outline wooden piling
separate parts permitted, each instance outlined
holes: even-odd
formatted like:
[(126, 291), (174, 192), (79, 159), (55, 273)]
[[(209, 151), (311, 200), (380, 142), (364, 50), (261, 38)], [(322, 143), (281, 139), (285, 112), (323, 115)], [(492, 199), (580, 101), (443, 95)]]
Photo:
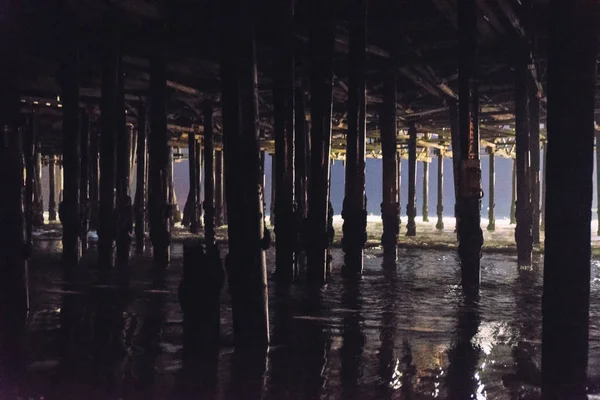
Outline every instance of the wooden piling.
[(204, 228), (203, 221), (203, 217), (204, 209), (203, 211), (202, 189), (201, 191), (203, 181), (202, 176), (202, 169), (203, 159), (202, 148), (199, 140), (196, 140), (196, 152), (195, 150), (196, 158), (196, 182), (195, 186), (197, 191), (197, 211), (198, 225), (199, 229)]
[(32, 246), (34, 210), (34, 198), (35, 174), (34, 170), (35, 156), (35, 145), (36, 137), (35, 118), (33, 114), (28, 116), (26, 129), (22, 145), (23, 148), (25, 168), (25, 189), (23, 205), (24, 207), (25, 233), (25, 239), (28, 246)]
[(543, 170), (543, 174), (541, 178), (541, 199), (540, 218), (541, 222), (540, 223), (540, 230), (543, 231), (545, 230), (545, 218), (546, 188), (546, 173), (547, 141), (542, 144), (543, 148), (543, 164), (542, 168)]
[(275, 228), (276, 239), (276, 258), (275, 277), (280, 282), (292, 282), (294, 275), (294, 240), (296, 232), (294, 221), (294, 141), (295, 131), (294, 118), (295, 114), (294, 103), (294, 44), (295, 40), (294, 23), (294, 0), (281, 0), (275, 2), (274, 37), (273, 77), (274, 81), (273, 90), (274, 116), (276, 173), (275, 177), (276, 203), (276, 211), (280, 219), (288, 222), (284, 224), (277, 224)]
[[(124, 92), (125, 78), (122, 72), (120, 72), (118, 81), (117, 114), (116, 120), (117, 124), (116, 153), (116, 212), (117, 216), (116, 239), (116, 255), (119, 263), (125, 263), (129, 262), (131, 242), (131, 233), (133, 226), (133, 214), (131, 198), (129, 194), (130, 168), (130, 151), (131, 144), (129, 130), (126, 121)], [(122, 66), (118, 69), (122, 71)]]
[(530, 157), (529, 116), (528, 70), (529, 58), (525, 49), (521, 49), (516, 56), (515, 73), (515, 111), (516, 173), (517, 195), (515, 207), (516, 226), (515, 231), (515, 236), (517, 247), (518, 266), (531, 266), (533, 240), (532, 233), (532, 210), (530, 186), (531, 180)]
[(258, 121), (258, 105), (255, 32), (255, 21), (251, 3), (238, 0), (227, 0), (222, 11), (223, 38), (221, 72), (223, 102), (224, 140), (227, 206), (229, 221), (229, 252), (226, 263), (232, 300), (235, 346), (241, 349), (265, 349), (269, 341), (269, 331), (265, 249), (268, 245), (265, 236), (260, 168), (260, 151)]
[(307, 240), (307, 280), (312, 283), (323, 284), (326, 278), (327, 250), (328, 246), (327, 233), (327, 224), (329, 204), (328, 189), (328, 183), (330, 175), (329, 157), (331, 144), (331, 119), (332, 105), (334, 25), (333, 14), (334, 9), (332, 0), (311, 0), (311, 11), (320, 16), (311, 25), (309, 44), (310, 59), (311, 115), (311, 144), (309, 188), (309, 202), (307, 223), (310, 234)]
[(2, 15), (3, 22), (0, 26), (0, 95), (0, 172), (0, 186), (2, 190), (0, 201), (0, 317), (2, 323), (0, 339), (3, 343), (3, 352), (13, 352), (7, 346), (11, 345), (7, 339), (15, 334), (6, 335), (9, 330), (21, 331), (20, 327), (24, 326), (27, 317), (28, 301), (27, 266), (28, 250), (25, 245), (23, 190), (24, 184), (22, 130), (18, 127), (21, 122), (19, 98), (22, 66), (23, 38), (27, 37), (25, 31), (28, 25), (22, 18), (21, 2), (8, 2), (3, 4)]
[(224, 202), (224, 197), (223, 166), (223, 151), (215, 151), (215, 226), (220, 227), (224, 225), (224, 212), (223, 208)]
[(214, 147), (213, 116), (214, 106), (212, 100), (205, 100), (203, 106), (204, 132), (204, 180), (205, 188), (204, 205), (205, 246), (210, 253), (215, 244), (215, 184), (214, 161)]
[(429, 222), (428, 213), (429, 191), (429, 164), (426, 160), (423, 164), (423, 186), (422, 191), (423, 189), (422, 210), (422, 218), (423, 222)]
[(115, 32), (113, 17), (107, 14), (105, 24), (105, 53), (103, 58), (101, 111), (100, 122), (101, 127), (100, 142), (100, 176), (99, 183), (98, 244), (99, 264), (104, 268), (111, 268), (114, 264), (114, 252), (113, 248), (116, 232), (115, 209), (116, 137), (118, 129), (117, 107), (118, 85), (121, 62), (121, 40)]
[(342, 272), (345, 275), (361, 275), (363, 270), (363, 250), (367, 240), (366, 228), (365, 170), (366, 116), (366, 58), (367, 24), (367, 0), (359, 0), (351, 3), (350, 18), (349, 70), (347, 106), (348, 110), (348, 128), (346, 139), (345, 194), (342, 215), (344, 219), (342, 245), (345, 254)]
[[(35, 132), (33, 167), (33, 205), (32, 209), (33, 215), (33, 225), (38, 228), (44, 226), (43, 205), (42, 176), (43, 167), (42, 166), (41, 141), (38, 134)], [(37, 130), (35, 122), (32, 129)]]
[(547, 399), (585, 399), (589, 382), (587, 378), (589, 325), (591, 241), (591, 211), (593, 191), (593, 161), (595, 97), (597, 66), (597, 8), (594, 2), (579, 0), (553, 1), (549, 4), (549, 30), (547, 72), (547, 127), (548, 145), (546, 167), (546, 216), (544, 270), (544, 284), (542, 300), (542, 398)]
[(80, 238), (82, 251), (86, 251), (88, 247), (88, 242), (87, 237), (89, 229), (89, 217), (90, 213), (89, 202), (89, 149), (90, 127), (90, 120), (86, 109), (81, 108), (80, 111), (80, 120), (81, 124), (80, 135), (80, 150), (81, 158), (80, 181), (80, 230), (79, 234)]
[(540, 244), (540, 102), (537, 91), (537, 87), (528, 79), (529, 99), (529, 121), (530, 143), (530, 185), (531, 189), (530, 193), (532, 208), (532, 230), (533, 244)]
[(598, 223), (597, 234), (600, 235), (600, 207), (598, 204), (600, 204), (600, 147), (600, 133), (597, 132), (595, 136), (596, 148), (596, 181), (597, 201), (597, 207)]
[(79, 234), (80, 230), (80, 169), (81, 165), (80, 144), (79, 97), (79, 50), (75, 42), (76, 32), (70, 32), (75, 36), (70, 38), (68, 43), (64, 44), (64, 48), (61, 63), (61, 83), (63, 107), (63, 154), (64, 176), (64, 197), (58, 209), (63, 227), (63, 260), (69, 264), (76, 264), (79, 260), (81, 253), (81, 247)]
[(171, 227), (173, 227), (175, 223), (179, 223), (182, 219), (181, 214), (178, 203), (176, 193), (174, 187), (174, 153), (175, 149), (173, 147), (169, 147), (168, 158), (168, 165), (167, 169), (168, 173), (168, 202), (171, 208), (171, 220), (170, 218)]
[(390, 65), (385, 72), (384, 100), (381, 106), (380, 118), (382, 151), (382, 202), (381, 207), (383, 230), (381, 240), (384, 252), (387, 257), (396, 260), (400, 221), (399, 194), (399, 162), (397, 148), (397, 114), (396, 110), (397, 98), (397, 74), (395, 65)]
[(510, 217), (510, 224), (512, 225), (516, 224), (516, 217), (515, 213), (516, 209), (517, 184), (517, 174), (516, 159), (513, 158), (512, 163), (512, 171), (511, 194)]
[(48, 205), (49, 221), (55, 222), (57, 217), (56, 190), (56, 179), (55, 172), (56, 168), (55, 164), (56, 158), (53, 154), (49, 156), (48, 167), (49, 193), (49, 201)]
[[(276, 180), (276, 166), (277, 162), (274, 154), (271, 154), (271, 192), (269, 210), (270, 208), (270, 224), (274, 229), (276, 225), (276, 204), (277, 194), (275, 182)], [(263, 183), (263, 188), (267, 187), (264, 184), (266, 181), (265, 171), (266, 153), (265, 151), (261, 151), (261, 171)], [(266, 208), (266, 201), (265, 206)]]
[(145, 247), (146, 217), (146, 205), (147, 197), (146, 193), (147, 187), (146, 183), (147, 177), (147, 129), (146, 118), (147, 120), (146, 106), (143, 104), (138, 107), (137, 141), (136, 170), (136, 185), (134, 205), (135, 221), (136, 253), (141, 255), (144, 251)]
[(184, 213), (183, 222), (185, 226), (189, 224), (190, 232), (194, 234), (199, 232), (197, 211), (198, 213), (198, 190), (196, 186), (198, 183), (198, 179), (196, 175), (197, 169), (196, 141), (194, 132), (190, 132), (188, 135), (188, 156), (189, 188), (188, 195), (184, 209)]
[(477, 8), (475, 0), (463, 0), (458, 3), (459, 53), (459, 143), (460, 150), (459, 197), (457, 205), (458, 224), (457, 228), (459, 240), (458, 251), (461, 261), (462, 281), (463, 289), (467, 290), (478, 289), (480, 280), (480, 267), (481, 249), (483, 242), (483, 236), (480, 224), (480, 215), (482, 191), (481, 184), (481, 169), (479, 155), (479, 100), (477, 70)]
[(408, 219), (406, 236), (416, 236), (416, 224), (415, 220), (416, 216), (416, 143), (417, 130), (414, 124), (411, 124), (408, 131), (409, 135), (408, 146), (408, 154), (409, 152), (408, 161), (408, 191), (407, 214)]
[(148, 201), (150, 216), (150, 234), (153, 246), (154, 262), (161, 266), (167, 266), (170, 261), (170, 250), (171, 232), (170, 228), (171, 210), (168, 201), (169, 193), (168, 170), (168, 161), (170, 149), (168, 145), (168, 137), (166, 115), (166, 63), (163, 58), (155, 57), (150, 60), (150, 127), (149, 140), (150, 144), (149, 183), (149, 192)]
[(398, 190), (397, 194), (398, 212), (398, 230), (400, 233), (401, 222), (401, 218), (402, 202), (401, 198), (402, 198), (401, 194), (402, 176), (402, 154), (399, 150), (397, 153), (397, 176), (398, 180), (397, 185)]
[(99, 222), (98, 223), (99, 209), (99, 132), (99, 128), (95, 122), (90, 128), (89, 151), (89, 229), (92, 231), (97, 231)]
[(443, 213), (443, 193), (444, 159), (444, 155), (442, 150), (437, 150), (438, 163), (437, 178), (437, 215), (436, 230), (444, 230)]
[[(23, 149), (21, 131), (18, 127), (19, 119), (19, 94), (12, 82), (0, 81), (0, 140), (0, 167), (2, 171), (0, 175), (0, 185), (3, 191), (0, 201), (0, 264), (2, 275), (0, 282), (0, 318), (4, 325), (15, 322), (15, 318), (24, 322), (29, 305), (27, 262), (31, 249), (26, 240), (23, 189), (24, 183), (23, 168)], [(14, 76), (2, 74), (7, 70), (0, 60), (0, 76)], [(8, 326), (3, 326), (3, 332)]]
[(491, 232), (495, 231), (495, 149), (491, 147), (487, 147), (487, 151), (489, 158), (489, 179), (488, 202), (488, 223), (487, 230)]

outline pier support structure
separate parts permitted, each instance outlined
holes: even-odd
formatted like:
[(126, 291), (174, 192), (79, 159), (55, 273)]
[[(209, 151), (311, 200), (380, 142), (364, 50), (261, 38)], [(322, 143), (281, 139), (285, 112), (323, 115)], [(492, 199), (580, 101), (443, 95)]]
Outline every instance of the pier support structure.
[(442, 150), (437, 150), (438, 165), (437, 176), (437, 217), (436, 230), (444, 230), (443, 213), (443, 188), (444, 184), (443, 180), (444, 172), (444, 154)]
[(488, 223), (487, 230), (491, 232), (495, 231), (495, 149), (491, 147), (487, 147), (487, 151), (489, 158), (489, 179), (488, 202)]
[(314, 14), (322, 16), (311, 24), (309, 43), (310, 58), (311, 116), (311, 142), (310, 157), (309, 202), (307, 222), (308, 229), (311, 233), (307, 240), (307, 280), (312, 283), (323, 284), (326, 279), (326, 269), (329, 244), (328, 239), (327, 225), (329, 210), (329, 196), (328, 192), (330, 175), (330, 169), (329, 158), (331, 146), (331, 124), (332, 102), (333, 68), (334, 35), (333, 2), (329, 0), (311, 0), (311, 8)]
[[(3, 334), (7, 324), (24, 323), (29, 305), (27, 261), (30, 252), (26, 246), (26, 241), (23, 189), (24, 183), (23, 147), (21, 130), (19, 126), (20, 120), (19, 106), (20, 108), (18, 81), (15, 77), (19, 70), (14, 57), (4, 57), (0, 62), (0, 137), (0, 186), (3, 192), (0, 198), (0, 268), (2, 279), (0, 279), (0, 318), (3, 324)], [(0, 43), (0, 54), (11, 55), (19, 54), (13, 42), (19, 38), (13, 36), (17, 23), (6, 17), (7, 23), (0, 26), (0, 32), (4, 38)]]
[(459, 47), (459, 134), (460, 162), (458, 200), (457, 205), (458, 251), (461, 262), (463, 290), (477, 290), (480, 282), (480, 267), (481, 249), (483, 242), (483, 236), (480, 224), (480, 215), (482, 191), (481, 184), (481, 168), (479, 154), (480, 137), (479, 132), (479, 101), (477, 67), (477, 8), (475, 0), (463, 0), (458, 3)]
[(204, 210), (205, 243), (207, 250), (215, 246), (215, 196), (214, 151), (213, 115), (214, 108), (212, 100), (205, 100), (203, 106), (204, 128), (204, 173), (205, 177), (204, 181), (205, 193), (203, 206)]
[(294, 118), (295, 114), (294, 73), (294, 0), (282, 0), (276, 2), (275, 11), (276, 16), (275, 23), (273, 73), (274, 84), (273, 95), (274, 103), (275, 157), (276, 170), (275, 178), (276, 204), (275, 208), (279, 220), (288, 222), (275, 225), (276, 243), (276, 264), (275, 271), (276, 279), (280, 282), (292, 282), (294, 275), (294, 240), (295, 236), (294, 209), (294, 141), (295, 129)]
[(408, 190), (407, 213), (408, 220), (407, 225), (407, 231), (406, 236), (416, 236), (416, 179), (417, 153), (416, 155), (417, 130), (413, 123), (408, 130), (409, 137), (408, 142)]
[(399, 185), (398, 173), (399, 175), (397, 143), (397, 115), (396, 111), (397, 97), (397, 74), (395, 66), (389, 66), (385, 73), (384, 100), (381, 106), (380, 122), (381, 128), (382, 158), (383, 156), (382, 167), (383, 176), (382, 183), (382, 197), (381, 212), (383, 224), (383, 233), (381, 239), (384, 253), (388, 258), (397, 259), (397, 248), (400, 224)]
[(99, 139), (99, 127), (95, 120), (90, 129), (89, 148), (89, 229), (92, 231), (98, 231), (99, 203)]
[(188, 133), (188, 156), (189, 186), (189, 190), (188, 195), (184, 209), (183, 224), (188, 226), (189, 224), (190, 232), (195, 234), (199, 232), (198, 205), (198, 188), (195, 186), (199, 184), (198, 176), (196, 176), (197, 168), (196, 140), (194, 131), (193, 132)]
[(532, 232), (533, 244), (540, 244), (540, 102), (537, 88), (529, 78), (528, 82), (529, 96), (529, 122), (530, 144), (530, 192), (532, 208)]
[(528, 68), (528, 54), (524, 49), (520, 49), (515, 61), (515, 113), (516, 171), (517, 197), (515, 207), (516, 226), (515, 235), (517, 250), (518, 266), (531, 266), (533, 241), (532, 232), (532, 207), (530, 187), (531, 180), (530, 155), (529, 117)]
[(63, 261), (72, 266), (78, 262), (81, 255), (80, 230), (80, 179), (81, 159), (80, 148), (79, 73), (79, 51), (74, 30), (69, 29), (68, 41), (64, 46), (60, 69), (63, 106), (63, 154), (64, 176), (64, 197), (59, 207), (59, 213), (63, 228)]
[(543, 148), (543, 160), (541, 180), (541, 194), (540, 223), (540, 230), (543, 231), (545, 230), (545, 218), (546, 188), (546, 168), (547, 162), (546, 164), (547, 158), (547, 141), (542, 144)]
[(90, 212), (89, 201), (89, 151), (90, 129), (90, 120), (89, 115), (86, 109), (82, 108), (80, 110), (80, 137), (80, 150), (81, 158), (80, 181), (80, 226), (79, 233), (82, 251), (86, 251), (88, 247), (88, 242), (87, 238), (89, 229)]
[[(32, 209), (33, 217), (32, 221), (34, 227), (41, 227), (44, 225), (43, 206), (42, 177), (43, 170), (41, 150), (41, 142), (37, 132), (35, 132), (34, 134), (33, 151), (34, 149), (33, 158), (33, 205)], [(36, 124), (34, 122), (33, 129), (37, 131), (37, 128)]]
[[(116, 252), (118, 263), (125, 263), (129, 262), (131, 242), (131, 232), (133, 228), (133, 213), (129, 187), (130, 175), (130, 157), (131, 137), (126, 123), (124, 83), (125, 75), (121, 72), (118, 79), (117, 105), (116, 116), (117, 128), (116, 149), (116, 217), (117, 221), (116, 232)], [(122, 72), (122, 66), (118, 68)]]
[(215, 153), (215, 226), (220, 227), (224, 225), (224, 192), (223, 169), (223, 151), (218, 149)]
[(428, 214), (429, 210), (428, 206), (429, 198), (429, 162), (425, 161), (423, 163), (423, 178), (422, 182), (423, 186), (422, 191), (423, 195), (422, 204), (422, 218), (423, 222), (429, 222)]
[(147, 116), (146, 107), (143, 103), (138, 108), (137, 138), (136, 159), (136, 187), (134, 199), (135, 228), (136, 246), (136, 254), (143, 254), (145, 247), (146, 218), (147, 186), (146, 182), (147, 178), (147, 127), (146, 120)]
[(542, 304), (542, 398), (547, 399), (586, 399), (587, 386), (591, 251), (591, 211), (593, 191), (593, 162), (595, 93), (597, 68), (596, 4), (584, 0), (552, 1), (550, 5), (547, 69), (547, 129), (548, 145), (546, 167), (547, 184), (543, 299)]
[(510, 215), (510, 224), (512, 225), (516, 224), (516, 214), (515, 216), (516, 208), (517, 186), (517, 172), (516, 159), (512, 159), (512, 173), (511, 192)]
[(221, 74), (223, 113), (226, 197), (228, 218), (229, 251), (226, 262), (232, 301), (235, 344), (238, 348), (266, 349), (269, 339), (268, 302), (265, 251), (269, 244), (264, 223), (264, 214), (259, 142), (257, 76), (255, 33), (255, 21), (251, 7), (253, 2), (244, 2), (240, 0), (227, 0), (222, 14), (223, 20)]
[(367, 30), (367, 0), (359, 0), (352, 3), (350, 14), (351, 14), (350, 27), (348, 97), (348, 128), (346, 139), (345, 193), (342, 215), (344, 219), (342, 245), (345, 254), (342, 272), (346, 275), (361, 275), (363, 270), (363, 255), (367, 237), (366, 230), (366, 200), (365, 187), (366, 133), (366, 52)]
[(168, 145), (168, 139), (166, 115), (166, 64), (163, 58), (152, 58), (150, 62), (150, 120), (149, 147), (150, 151), (149, 174), (149, 191), (148, 202), (150, 219), (150, 235), (153, 247), (154, 262), (161, 266), (167, 266), (170, 262), (171, 220), (172, 208), (168, 201), (169, 197), (169, 184), (168, 179), (169, 157), (170, 149)]
[(48, 162), (48, 170), (49, 192), (49, 200), (48, 205), (49, 221), (54, 222), (57, 218), (56, 190), (56, 174), (55, 176), (56, 168), (56, 157), (50, 154)]
[(121, 46), (120, 39), (115, 32), (116, 27), (112, 23), (112, 19), (108, 18), (105, 29), (106, 40), (103, 60), (101, 110), (100, 122), (101, 126), (100, 143), (100, 174), (99, 185), (98, 248), (99, 264), (105, 268), (111, 268), (114, 264), (114, 252), (113, 248), (116, 232), (115, 209), (116, 137), (118, 130), (117, 106), (119, 77), (121, 62)]

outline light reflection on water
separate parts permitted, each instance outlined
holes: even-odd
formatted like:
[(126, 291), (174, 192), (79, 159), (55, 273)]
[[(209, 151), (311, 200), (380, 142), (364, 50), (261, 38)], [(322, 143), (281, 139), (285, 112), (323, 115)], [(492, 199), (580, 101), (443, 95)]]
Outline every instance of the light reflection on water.
[[(236, 356), (232, 346), (231, 308), (228, 296), (224, 291), (222, 313), (222, 341), (219, 359), (209, 370), (188, 374), (182, 362), (182, 318), (176, 292), (181, 272), (181, 245), (174, 245), (173, 266), (163, 273), (150, 269), (150, 254), (135, 259), (127, 274), (113, 271), (108, 275), (83, 267), (67, 278), (62, 275), (57, 248), (49, 241), (38, 244), (38, 255), (32, 262), (32, 305), (25, 342), (26, 372), (14, 386), (22, 398), (100, 399), (203, 398), (228, 399), (274, 399), (521, 398), (539, 397), (541, 341), (541, 312), (542, 268), (538, 259), (532, 269), (517, 271), (515, 257), (508, 255), (484, 255), (481, 296), (477, 301), (465, 300), (458, 284), (460, 275), (455, 254), (447, 251), (400, 250), (397, 269), (383, 269), (380, 249), (367, 250), (364, 278), (357, 282), (345, 282), (334, 269), (333, 280), (319, 291), (299, 284), (284, 288), (270, 281), (270, 312), (272, 343), (267, 359), (249, 361)], [(596, 318), (600, 315), (598, 261), (592, 265), (592, 298), (590, 332), (590, 362), (591, 390), (598, 389), (593, 383), (600, 374), (600, 332)], [(341, 250), (334, 250), (334, 265), (339, 268), (342, 258)], [(268, 261), (271, 268), (275, 252), (268, 251)]]

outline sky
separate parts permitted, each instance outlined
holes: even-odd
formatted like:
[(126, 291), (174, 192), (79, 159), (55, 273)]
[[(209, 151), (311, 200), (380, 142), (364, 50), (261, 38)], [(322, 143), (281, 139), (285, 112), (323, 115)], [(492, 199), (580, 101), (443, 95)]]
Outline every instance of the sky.
[[(510, 214), (512, 171), (512, 160), (496, 156), (496, 202), (496, 218), (507, 218)], [(366, 164), (366, 180), (367, 210), (369, 214), (380, 215), (382, 176), (382, 160), (368, 158)], [(344, 169), (342, 161), (335, 161), (332, 167), (331, 198), (335, 214), (341, 214), (344, 190)], [(179, 207), (182, 211), (189, 189), (188, 168), (188, 160), (184, 159), (174, 163), (174, 183)], [(444, 216), (452, 216), (454, 207), (454, 196), (452, 160), (444, 157)], [(437, 202), (437, 157), (434, 157), (429, 168), (429, 211), (430, 221), (435, 221)], [(488, 209), (488, 182), (489, 159), (488, 155), (482, 155), (482, 184), (484, 192), (481, 213), (482, 217), (487, 217)], [(403, 158), (402, 163), (401, 202), (402, 207), (401, 218), (406, 219), (406, 207), (408, 196), (408, 161)], [(422, 216), (422, 193), (423, 163), (417, 162), (417, 216)], [(266, 203), (269, 208), (271, 189), (271, 156), (267, 155), (265, 162), (266, 188)], [(43, 174), (44, 210), (47, 211), (48, 191), (48, 170), (45, 166)], [(594, 190), (593, 210), (596, 210), (597, 194)], [(131, 188), (135, 189), (135, 177)], [(595, 179), (596, 168), (594, 168), (594, 183)], [(598, 218), (594, 212), (593, 219)]]

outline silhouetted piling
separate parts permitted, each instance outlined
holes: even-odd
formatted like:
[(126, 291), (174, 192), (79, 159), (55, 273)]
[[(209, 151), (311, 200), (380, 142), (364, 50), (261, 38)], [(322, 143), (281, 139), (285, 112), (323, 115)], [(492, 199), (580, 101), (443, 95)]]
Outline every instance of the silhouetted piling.
[(480, 261), (483, 236), (480, 225), (480, 215), (482, 191), (481, 184), (481, 169), (479, 155), (480, 138), (479, 133), (479, 100), (477, 70), (477, 40), (478, 36), (477, 25), (477, 7), (474, 0), (463, 0), (458, 3), (459, 47), (459, 141), (460, 152), (456, 155), (460, 156), (459, 194), (457, 209), (458, 220), (457, 227), (459, 242), (458, 249), (462, 270), (462, 283), (464, 288), (477, 288), (480, 281)]
[(33, 113), (28, 116), (26, 129), (22, 145), (23, 149), (25, 169), (25, 185), (23, 207), (24, 205), (25, 239), (28, 246), (32, 245), (33, 230), (34, 222), (34, 207), (35, 173), (34, 169), (35, 157), (35, 145), (36, 137), (35, 117)]
[(201, 188), (203, 183), (202, 174), (202, 169), (203, 159), (202, 148), (199, 140), (195, 140), (196, 152), (196, 175), (197, 181), (195, 185), (197, 192), (196, 196), (198, 201), (197, 205), (198, 209), (197, 208), (198, 225), (199, 229), (203, 229), (203, 205)]
[(90, 127), (90, 121), (89, 116), (86, 110), (82, 108), (80, 111), (80, 121), (81, 125), (80, 132), (80, 150), (81, 158), (80, 181), (80, 229), (79, 234), (81, 243), (82, 251), (86, 251), (88, 247), (88, 242), (87, 237), (89, 229), (90, 210), (89, 205), (89, 149)]
[(191, 233), (199, 233), (198, 220), (198, 197), (197, 199), (198, 190), (196, 186), (198, 183), (198, 179), (196, 175), (197, 169), (196, 165), (197, 161), (196, 148), (196, 140), (194, 132), (188, 133), (188, 155), (189, 189), (188, 196), (184, 208), (183, 225), (189, 226)]
[(56, 178), (55, 174), (56, 166), (55, 164), (56, 158), (54, 155), (50, 155), (48, 159), (48, 170), (49, 192), (49, 200), (48, 205), (49, 221), (56, 221), (57, 215), (56, 192)]
[(366, 226), (365, 174), (366, 118), (366, 54), (367, 32), (367, 0), (358, 0), (350, 5), (349, 46), (349, 68), (347, 110), (348, 114), (348, 128), (346, 139), (345, 193), (342, 215), (344, 220), (343, 229), (342, 247), (344, 251), (344, 263), (342, 271), (345, 275), (361, 275), (363, 270), (363, 250), (367, 240)]
[(407, 225), (407, 231), (406, 236), (416, 236), (416, 224), (415, 220), (416, 216), (416, 142), (417, 130), (413, 123), (409, 128), (408, 132), (409, 136), (408, 143), (408, 190), (407, 213), (408, 220)]
[(489, 179), (488, 202), (488, 223), (487, 230), (491, 232), (495, 231), (495, 149), (491, 147), (487, 147), (487, 151), (489, 158)]
[(397, 114), (396, 110), (397, 98), (397, 74), (395, 64), (387, 67), (385, 74), (384, 97), (380, 113), (382, 156), (382, 201), (381, 208), (383, 227), (383, 232), (381, 240), (385, 255), (390, 258), (396, 259), (400, 220), (399, 189), (399, 164), (397, 148)]
[(516, 226), (515, 235), (517, 250), (518, 266), (531, 266), (533, 238), (532, 233), (532, 210), (530, 186), (531, 181), (530, 174), (530, 155), (529, 122), (528, 72), (529, 58), (525, 49), (519, 49), (516, 56), (515, 73), (515, 112), (516, 172), (517, 196), (515, 207)]
[(118, 130), (117, 108), (118, 84), (120, 70), (121, 46), (120, 39), (114, 30), (114, 23), (110, 16), (106, 14), (105, 41), (105, 45), (102, 72), (102, 90), (100, 122), (101, 126), (100, 143), (100, 168), (99, 191), (98, 248), (99, 263), (102, 267), (111, 268), (114, 264), (115, 257), (113, 248), (116, 234), (115, 207), (116, 137)]
[(326, 277), (327, 251), (328, 247), (327, 232), (328, 206), (329, 202), (328, 191), (330, 172), (329, 157), (331, 145), (331, 128), (334, 30), (335, 26), (333, 19), (333, 2), (329, 0), (312, 0), (310, 6), (315, 15), (321, 16), (311, 24), (309, 43), (310, 61), (311, 113), (311, 144), (309, 188), (309, 201), (307, 227), (310, 233), (307, 239), (307, 281), (314, 283), (324, 284)]
[(92, 231), (97, 231), (99, 222), (98, 223), (99, 211), (99, 162), (99, 130), (100, 128), (96, 122), (91, 127), (90, 131), (89, 154), (89, 229)]
[(543, 324), (542, 335), (542, 395), (544, 399), (586, 399), (589, 325), (591, 236), (591, 213), (593, 189), (593, 158), (597, 43), (596, 39), (597, 13), (596, 3), (580, 0), (552, 1), (550, 5), (547, 74), (547, 130), (548, 140), (545, 248), (544, 265), (544, 285), (542, 307)]
[(59, 213), (63, 228), (63, 259), (69, 264), (76, 264), (79, 260), (81, 254), (80, 233), (80, 170), (81, 166), (80, 147), (79, 94), (79, 51), (76, 41), (77, 34), (74, 29), (68, 31), (69, 39), (64, 45), (60, 72), (63, 106), (63, 154), (64, 176), (64, 197), (59, 207)]
[(223, 37), (221, 72), (223, 107), (227, 208), (229, 219), (229, 252), (226, 263), (232, 300), (235, 345), (239, 348), (265, 349), (269, 341), (268, 305), (265, 256), (264, 250), (269, 245), (264, 224), (260, 168), (260, 151), (258, 121), (258, 105), (255, 30), (255, 20), (251, 10), (253, 5), (239, 0), (228, 0), (222, 10), (224, 32)]
[(205, 177), (204, 181), (205, 187), (204, 194), (204, 212), (205, 244), (208, 252), (215, 246), (215, 203), (214, 199), (215, 185), (214, 162), (214, 144), (213, 121), (213, 116), (214, 106), (212, 100), (205, 100), (203, 106), (204, 130), (204, 173)]
[(150, 60), (150, 129), (149, 140), (150, 144), (149, 183), (149, 192), (148, 201), (150, 216), (150, 234), (153, 246), (154, 262), (161, 266), (167, 266), (170, 261), (170, 242), (171, 238), (170, 223), (172, 210), (168, 201), (169, 193), (168, 170), (168, 161), (170, 149), (168, 145), (168, 137), (166, 115), (166, 64), (163, 58), (156, 57)]
[(28, 305), (27, 260), (31, 251), (25, 245), (23, 190), (24, 184), (22, 130), (18, 127), (21, 123), (19, 93), (21, 65), (22, 39), (25, 35), (26, 24), (20, 18), (20, 2), (3, 3), (3, 22), (0, 26), (0, 67), (0, 184), (2, 191), (0, 199), (0, 318), (2, 325), (0, 332), (0, 339), (2, 346), (1, 366), (15, 369), (21, 359), (16, 359), (9, 366), (5, 365), (7, 355), (13, 354), (14, 343), (6, 339), (18, 339), (19, 335), (6, 333), (24, 327)]
[(275, 225), (276, 243), (276, 279), (280, 282), (292, 282), (294, 274), (294, 240), (295, 236), (294, 209), (294, 137), (295, 133), (294, 118), (294, 71), (294, 0), (281, 0), (274, 2), (274, 30), (273, 89), (275, 144), (276, 173), (274, 182), (276, 193), (276, 212), (279, 220), (287, 222)]
[(532, 207), (532, 230), (533, 244), (540, 244), (540, 100), (538, 96), (537, 87), (528, 79), (529, 97), (529, 122), (530, 144), (530, 195)]
[(443, 186), (444, 166), (444, 156), (443, 151), (438, 149), (437, 152), (438, 163), (437, 178), (437, 205), (436, 212), (437, 210), (437, 215), (436, 230), (444, 230), (443, 213)]
[(178, 295), (183, 314), (183, 333), (185, 357), (190, 358), (204, 359), (205, 357), (218, 354), (220, 345), (220, 293), (223, 286), (225, 275), (218, 250), (214, 243), (205, 250), (199, 240), (191, 240), (184, 243), (183, 258), (183, 276), (179, 286)]
[[(35, 133), (33, 161), (33, 203), (32, 207), (33, 217), (33, 225), (38, 228), (44, 226), (43, 205), (42, 176), (43, 170), (41, 147), (41, 141), (37, 133)], [(34, 122), (33, 129), (37, 131), (37, 127)]]
[[(125, 82), (125, 76), (120, 72), (118, 82), (117, 113), (116, 168), (116, 214), (117, 219), (116, 236), (116, 252), (117, 260), (121, 263), (125, 263), (129, 262), (131, 242), (131, 233), (133, 226), (133, 213), (129, 187), (130, 175), (130, 170), (131, 136), (126, 121), (124, 92)], [(122, 72), (122, 66), (118, 69)]]
[(224, 193), (223, 170), (223, 153), (220, 149), (219, 151), (215, 151), (215, 223), (216, 227), (223, 226), (225, 222), (224, 219)]
[(423, 222), (429, 222), (428, 213), (429, 191), (429, 164), (426, 160), (423, 163), (423, 182), (422, 180), (423, 185), (422, 190), (423, 190), (422, 209), (422, 216)]
[[(19, 98), (17, 88), (13, 86), (13, 82), (2, 80), (0, 84), (0, 104), (2, 112), (0, 114), (0, 167), (2, 171), (0, 175), (0, 185), (3, 189), (0, 198), (0, 264), (2, 275), (0, 282), (0, 316), (3, 326), (0, 338), (5, 338), (4, 330), (16, 321), (24, 322), (29, 304), (27, 273), (27, 261), (32, 249), (26, 243), (23, 190), (24, 183), (23, 168), (23, 153), (21, 131), (18, 126), (19, 122)], [(0, 77), (13, 76), (4, 74), (8, 68), (5, 64), (8, 61), (0, 62)]]
[(546, 192), (546, 168), (547, 162), (546, 164), (547, 158), (546, 160), (547, 154), (547, 141), (542, 144), (543, 148), (543, 165), (542, 167), (543, 173), (541, 177), (541, 196), (540, 219), (540, 230), (543, 231), (545, 230), (545, 214)]
[(510, 224), (512, 225), (516, 224), (516, 207), (517, 185), (517, 176), (516, 159), (513, 158), (512, 163), (512, 173), (511, 192), (510, 215)]
[(136, 164), (136, 185), (134, 205), (135, 221), (136, 253), (141, 255), (145, 248), (146, 217), (147, 187), (146, 181), (147, 179), (147, 141), (146, 106), (143, 104), (138, 107), (137, 147)]

